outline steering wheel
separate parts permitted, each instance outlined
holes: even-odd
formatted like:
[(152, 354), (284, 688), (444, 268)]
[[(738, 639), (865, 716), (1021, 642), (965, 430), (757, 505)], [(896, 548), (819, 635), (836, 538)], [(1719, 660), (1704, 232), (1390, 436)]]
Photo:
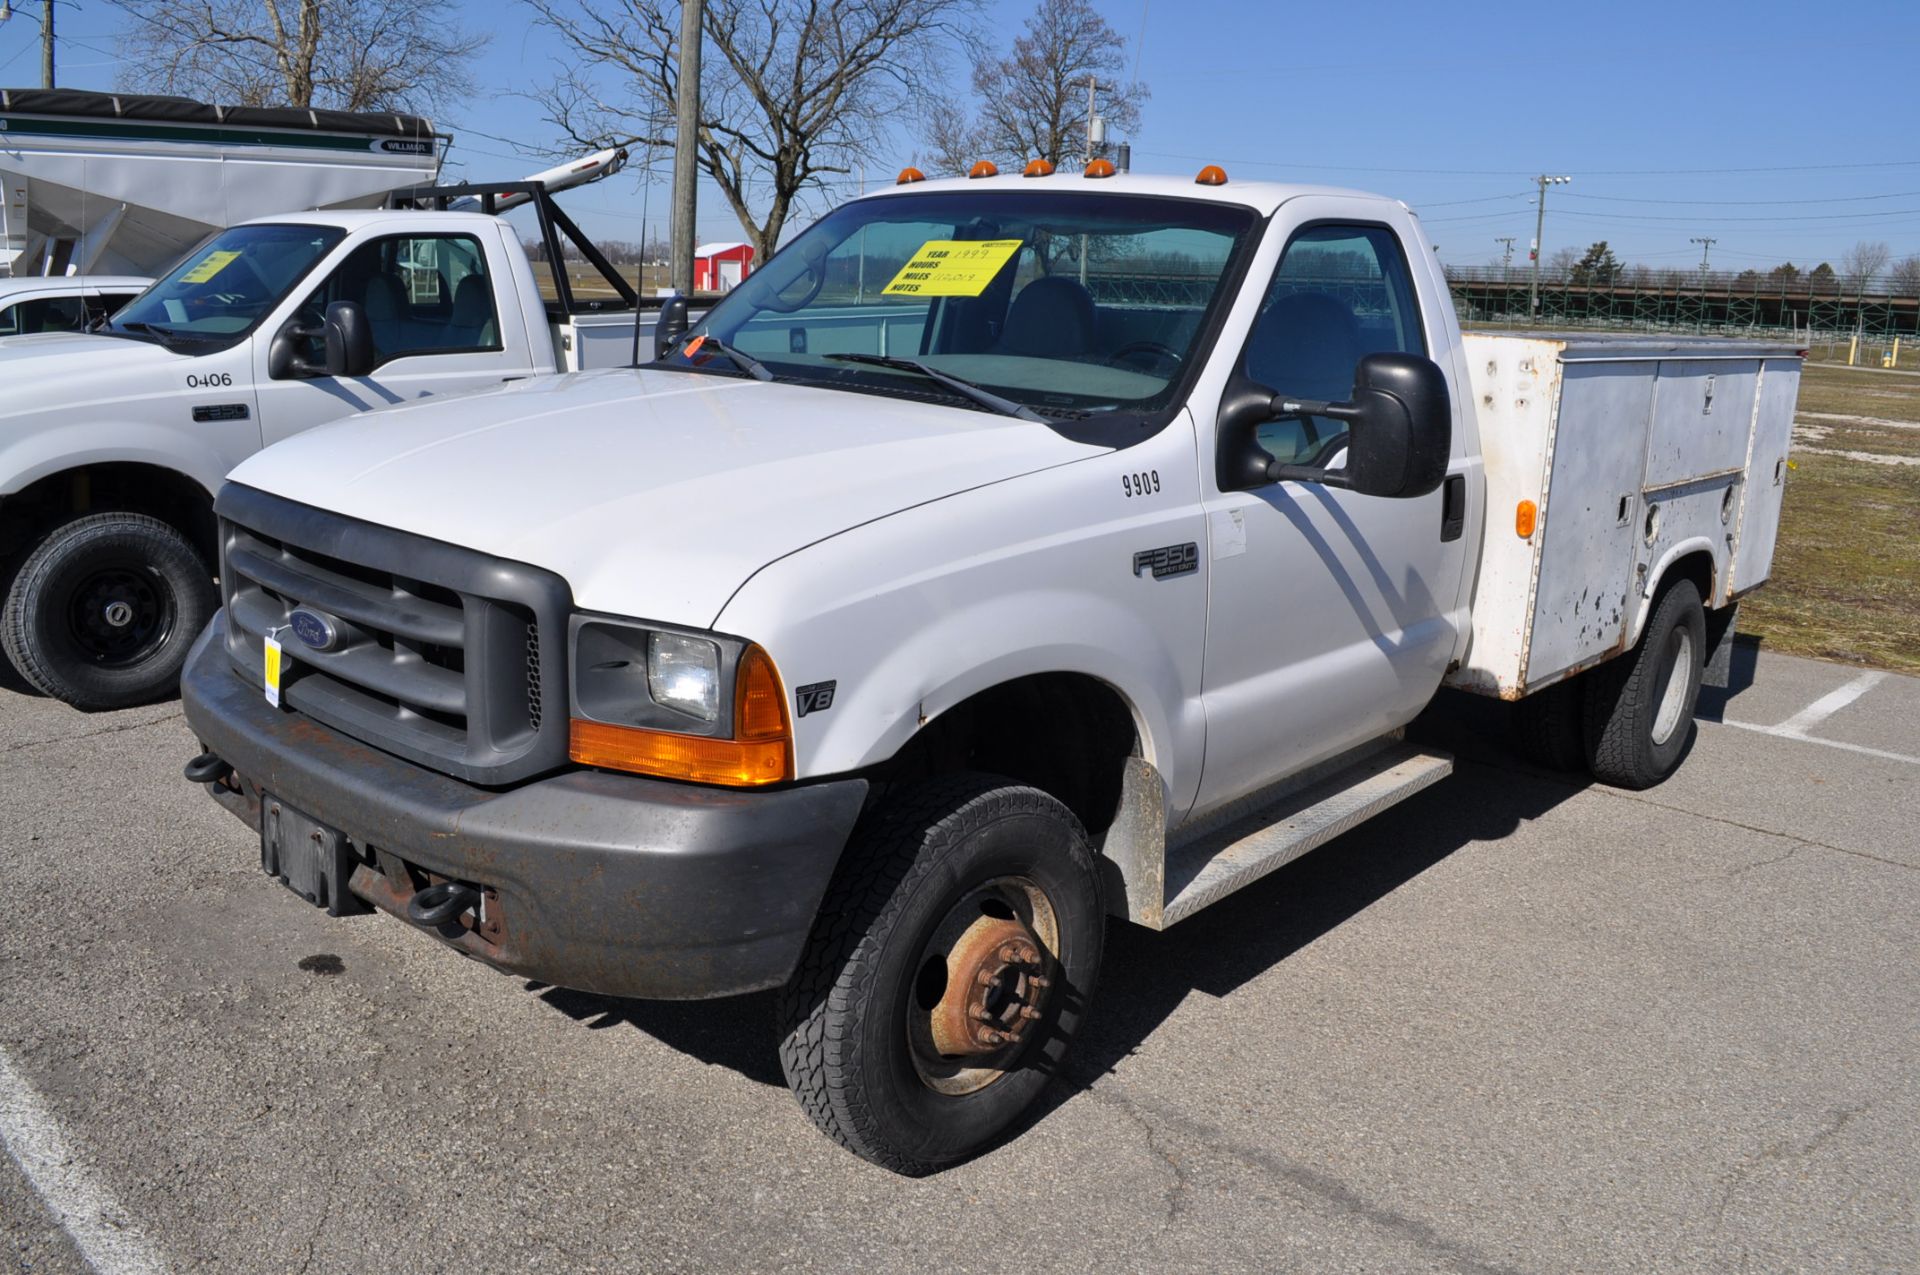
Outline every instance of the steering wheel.
[(1105, 358), (1104, 362), (1111, 366), (1126, 367), (1129, 361), (1142, 354), (1151, 356), (1153, 362), (1152, 366), (1143, 367), (1136, 362), (1135, 368), (1152, 374), (1153, 368), (1164, 362), (1173, 370), (1178, 370), (1184, 360), (1182, 352), (1164, 343), (1153, 340), (1137, 340), (1124, 345)]

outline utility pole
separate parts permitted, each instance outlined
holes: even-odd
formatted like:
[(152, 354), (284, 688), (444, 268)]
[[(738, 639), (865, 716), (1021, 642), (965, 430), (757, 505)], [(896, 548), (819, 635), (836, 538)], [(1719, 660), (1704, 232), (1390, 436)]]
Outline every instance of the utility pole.
[(683, 297), (693, 292), (697, 180), (697, 157), (700, 99), (700, 61), (703, 36), (703, 0), (682, 0), (677, 70), (676, 129), (672, 187), (670, 288)]
[(1690, 239), (1690, 243), (1702, 245), (1703, 250), (1700, 269), (1704, 281), (1709, 269), (1708, 261), (1710, 249), (1717, 239), (1710, 237), (1694, 237)]
[(1532, 274), (1530, 288), (1529, 319), (1536, 317), (1539, 307), (1539, 284), (1546, 189), (1549, 185), (1570, 183), (1571, 177), (1564, 175), (1548, 175), (1542, 174), (1535, 179), (1538, 186), (1536, 232), (1532, 247)]
[(1510, 283), (1510, 266), (1516, 240), (1516, 237), (1507, 236), (1505, 237), (1496, 237), (1494, 241), (1503, 244), (1503, 287)]
[(44, 0), (43, 8), (42, 55), (42, 76), (44, 89), (52, 89), (56, 87), (55, 55), (55, 9), (54, 0)]

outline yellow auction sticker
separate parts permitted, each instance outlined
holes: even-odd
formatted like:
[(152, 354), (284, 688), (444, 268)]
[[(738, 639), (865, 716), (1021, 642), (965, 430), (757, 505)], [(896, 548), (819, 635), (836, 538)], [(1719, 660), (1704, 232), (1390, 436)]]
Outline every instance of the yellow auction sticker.
[(269, 704), (278, 707), (280, 703), (283, 651), (280, 643), (270, 634), (264, 638), (264, 650), (263, 677), (265, 697)]
[(942, 297), (978, 297), (1023, 244), (1020, 238), (972, 241), (927, 241), (882, 291), (884, 295)]
[(208, 282), (241, 255), (239, 251), (224, 250), (211, 253), (194, 268), (180, 278), (182, 283), (197, 284)]

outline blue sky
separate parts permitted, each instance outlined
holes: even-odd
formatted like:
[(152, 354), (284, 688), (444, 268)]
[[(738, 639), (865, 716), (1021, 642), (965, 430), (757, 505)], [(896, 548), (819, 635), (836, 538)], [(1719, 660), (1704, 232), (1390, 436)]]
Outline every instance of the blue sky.
[[(1822, 7), (1766, 0), (1565, 5), (1499, 0), (1476, 3), (1264, 3), (1259, 0), (1098, 0), (1102, 13), (1131, 42), (1139, 38), (1139, 75), (1153, 93), (1133, 145), (1135, 170), (1183, 173), (1217, 161), (1233, 176), (1339, 184), (1392, 193), (1420, 209), (1444, 259), (1466, 265), (1498, 259), (1497, 236), (1514, 235), (1519, 263), (1533, 230), (1530, 174), (1555, 171), (1575, 178), (1549, 195), (1545, 251), (1606, 237), (1623, 259), (1658, 267), (1699, 263), (1694, 236), (1712, 236), (1715, 268), (1834, 262), (1858, 239), (1884, 240), (1898, 257), (1920, 252), (1920, 140), (1911, 113), (1920, 41), (1920, 2), (1877, 0)], [(495, 91), (446, 114), (465, 175), (504, 179), (543, 166), (515, 150), (553, 146), (553, 132), (512, 88), (549, 79), (560, 50), (511, 0), (478, 0), (465, 6), (467, 22), (497, 32), (474, 77)], [(113, 87), (115, 10), (99, 0), (60, 0), (62, 84), (82, 88)], [(665, 216), (665, 161), (648, 191), (637, 174), (618, 177), (568, 200), (591, 234), (636, 240)], [(0, 84), (29, 85), (38, 81), (38, 0), (15, 0), (15, 17), (0, 27)], [(699, 222), (702, 239), (736, 239), (738, 226), (716, 192), (703, 190)], [(986, 25), (1010, 40), (1032, 8), (1032, 0), (993, 0)], [(877, 180), (914, 156), (919, 140), (907, 132), (869, 170)], [(956, 56), (954, 87), (967, 79)]]

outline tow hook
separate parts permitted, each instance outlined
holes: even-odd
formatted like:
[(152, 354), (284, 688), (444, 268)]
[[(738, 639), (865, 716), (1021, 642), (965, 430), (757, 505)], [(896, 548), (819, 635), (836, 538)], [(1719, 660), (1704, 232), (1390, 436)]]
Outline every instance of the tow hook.
[(199, 785), (223, 783), (232, 773), (233, 767), (218, 755), (205, 751), (187, 763), (183, 773), (188, 782)]
[(436, 928), (451, 921), (480, 902), (482, 895), (477, 888), (457, 882), (440, 882), (416, 891), (407, 903), (407, 918), (417, 925)]

